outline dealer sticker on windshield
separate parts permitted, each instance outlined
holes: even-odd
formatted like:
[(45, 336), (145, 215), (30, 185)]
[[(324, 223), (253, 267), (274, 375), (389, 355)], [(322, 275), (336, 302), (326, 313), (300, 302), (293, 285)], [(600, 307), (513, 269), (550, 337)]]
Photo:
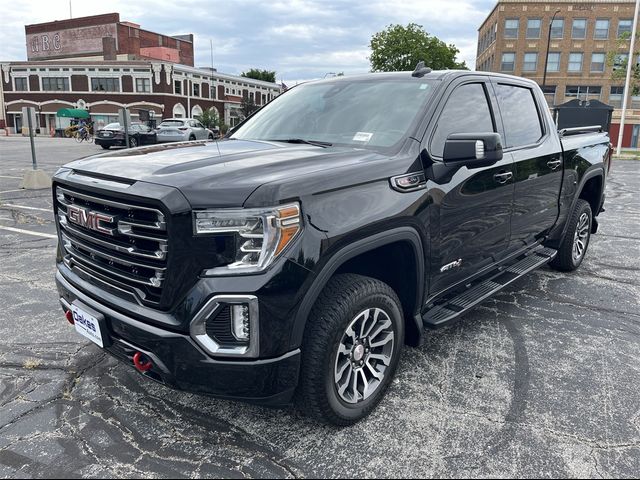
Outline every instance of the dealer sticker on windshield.
[(373, 133), (363, 132), (358, 132), (353, 136), (353, 141), (369, 142), (373, 135)]

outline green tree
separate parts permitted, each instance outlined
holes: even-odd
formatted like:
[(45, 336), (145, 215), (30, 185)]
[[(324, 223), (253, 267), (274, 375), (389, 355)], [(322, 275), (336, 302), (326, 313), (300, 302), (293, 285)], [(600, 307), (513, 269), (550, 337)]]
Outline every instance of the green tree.
[[(627, 69), (629, 60), (628, 56), (631, 33), (625, 32), (617, 40), (615, 48), (607, 53), (607, 65), (612, 67), (611, 79), (615, 83), (625, 84)], [(633, 62), (631, 71), (630, 86), (631, 94), (634, 96), (640, 95), (640, 63), (636, 60), (639, 58), (640, 52), (634, 51), (631, 61)]]
[(240, 114), (243, 120), (248, 117), (258, 109), (258, 107), (255, 103), (253, 99), (247, 96), (244, 96), (241, 103), (240, 108)]
[(467, 69), (465, 62), (457, 62), (456, 57), (459, 51), (453, 44), (448, 45), (436, 37), (428, 34), (421, 25), (411, 23), (406, 26), (400, 25), (390, 25), (384, 30), (373, 35), (370, 42), (371, 53), (370, 60), (372, 71), (376, 72), (401, 71), (413, 71), (419, 61), (424, 61), (425, 65), (435, 70), (440, 69)]
[(220, 122), (219, 116), (216, 110), (212, 108), (210, 109), (204, 110), (202, 114), (194, 117), (201, 122), (206, 128), (212, 129), (219, 126)]
[(248, 71), (241, 73), (242, 77), (255, 79), (273, 83), (277, 82), (276, 81), (276, 72), (274, 71), (255, 69), (253, 68)]

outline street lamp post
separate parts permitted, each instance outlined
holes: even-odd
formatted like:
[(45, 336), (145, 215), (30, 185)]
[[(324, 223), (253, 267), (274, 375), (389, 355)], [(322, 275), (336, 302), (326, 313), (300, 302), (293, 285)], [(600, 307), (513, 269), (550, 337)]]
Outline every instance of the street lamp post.
[(553, 22), (554, 21), (557, 14), (558, 13), (560, 13), (560, 9), (557, 9), (554, 13), (550, 23), (549, 27), (546, 52), (544, 69), (543, 76), (542, 86), (543, 92), (544, 94), (544, 88), (546, 85), (547, 66), (548, 62), (548, 58), (550, 43), (551, 33)]

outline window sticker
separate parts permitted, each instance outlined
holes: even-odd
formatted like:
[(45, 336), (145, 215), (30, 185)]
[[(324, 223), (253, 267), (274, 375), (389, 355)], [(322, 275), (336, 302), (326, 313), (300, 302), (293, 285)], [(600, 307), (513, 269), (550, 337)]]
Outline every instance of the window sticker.
[(353, 136), (353, 141), (369, 142), (371, 139), (373, 135), (373, 133), (365, 132), (358, 132)]

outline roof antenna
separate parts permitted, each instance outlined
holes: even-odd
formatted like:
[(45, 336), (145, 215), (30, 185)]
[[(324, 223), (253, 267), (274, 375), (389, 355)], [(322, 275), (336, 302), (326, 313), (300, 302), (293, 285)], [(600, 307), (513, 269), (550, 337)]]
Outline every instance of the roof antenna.
[(412, 77), (415, 77), (420, 78), (429, 73), (433, 70), (429, 67), (425, 67), (425, 65), (424, 61), (420, 61), (416, 66), (416, 67), (412, 74)]

